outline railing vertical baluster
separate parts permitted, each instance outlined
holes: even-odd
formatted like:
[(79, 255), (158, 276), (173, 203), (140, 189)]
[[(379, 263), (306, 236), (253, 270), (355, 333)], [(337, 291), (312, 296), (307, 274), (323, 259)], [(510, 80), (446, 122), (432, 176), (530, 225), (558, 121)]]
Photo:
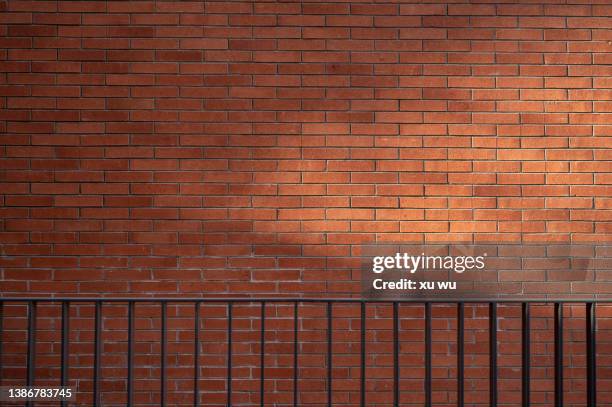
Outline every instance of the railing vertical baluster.
[(93, 405), (96, 407), (100, 404), (100, 391), (101, 365), (102, 346), (101, 337), (102, 328), (101, 321), (102, 301), (95, 301), (94, 344), (94, 355), (93, 378)]
[[(62, 301), (62, 315), (61, 313), (62, 321), (61, 348), (61, 386), (67, 386), (68, 381), (69, 361), (69, 321), (70, 303), (67, 301)], [(63, 406), (67, 405), (65, 400), (61, 400), (61, 405)]]
[(162, 407), (166, 405), (166, 365), (167, 343), (167, 302), (162, 300), (161, 305), (161, 340), (160, 369), (160, 404)]
[(556, 302), (554, 305), (554, 318), (555, 360), (555, 407), (563, 407), (563, 307), (561, 303)]
[(489, 330), (490, 338), (489, 336), (490, 350), (490, 370), (489, 368), (490, 384), (490, 407), (497, 407), (497, 304), (493, 302), (489, 304)]
[(365, 302), (361, 302), (360, 307), (360, 334), (361, 338), (360, 355), (360, 407), (365, 407), (365, 401), (366, 366), (365, 354), (366, 338), (366, 306)]
[(298, 301), (294, 301), (294, 308), (293, 323), (294, 327), (293, 360), (293, 407), (297, 407), (298, 401), (298, 344), (298, 333), (299, 329), (298, 322), (298, 308), (299, 304)]
[[(29, 301), (28, 306), (28, 332), (27, 355), (27, 386), (33, 386), (35, 378), (36, 343), (36, 309), (37, 305), (36, 301)], [(28, 401), (25, 406), (33, 406), (32, 402)]]
[(464, 406), (464, 303), (458, 303), (457, 308), (457, 405), (460, 407)]
[(227, 377), (226, 381), (227, 393), (227, 406), (231, 407), (232, 403), (232, 320), (233, 318), (232, 313), (233, 307), (233, 303), (230, 301), (227, 306), (228, 317), (227, 334)]
[(201, 303), (197, 301), (194, 304), (195, 310), (194, 321), (195, 319), (194, 336), (194, 380), (193, 399), (193, 403), (194, 407), (197, 407), (199, 404), (199, 390), (200, 368), (199, 364), (200, 352), (200, 309)]
[(260, 406), (263, 407), (264, 405), (264, 393), (265, 377), (264, 373), (265, 351), (265, 305), (266, 305), (265, 301), (261, 301), (260, 332)]
[(332, 365), (332, 302), (327, 302), (327, 368), (328, 372), (327, 389), (327, 403), (328, 407), (332, 407), (332, 388), (333, 390), (332, 382), (333, 378)]
[(34, 374), (36, 354), (36, 350), (35, 346), (36, 342), (36, 311), (37, 303), (34, 301), (30, 301), (28, 307), (28, 338), (27, 361), (27, 385), (32, 387), (34, 380)]
[(522, 407), (529, 407), (530, 403), (530, 310), (529, 303), (522, 303)]
[(427, 302), (425, 305), (425, 386), (425, 407), (432, 407), (432, 322), (431, 303)]
[(2, 383), (3, 371), (3, 348), (4, 332), (3, 334), (4, 328), (4, 302), (0, 301), (0, 384)]
[(394, 391), (394, 407), (399, 407), (399, 378), (400, 374), (399, 369), (399, 314), (398, 309), (399, 305), (397, 302), (393, 302), (393, 353), (394, 373), (393, 377), (394, 381), (393, 387)]
[(596, 360), (596, 332), (597, 328), (596, 319), (596, 304), (591, 302), (586, 304), (586, 333), (587, 337), (586, 341), (587, 355), (587, 407), (592, 407), (596, 406), (597, 400), (597, 394), (596, 379), (597, 375), (596, 368), (597, 367)]
[(135, 301), (128, 301), (128, 339), (127, 382), (127, 403), (128, 407), (133, 406), (133, 370), (134, 354), (134, 350), (135, 310)]

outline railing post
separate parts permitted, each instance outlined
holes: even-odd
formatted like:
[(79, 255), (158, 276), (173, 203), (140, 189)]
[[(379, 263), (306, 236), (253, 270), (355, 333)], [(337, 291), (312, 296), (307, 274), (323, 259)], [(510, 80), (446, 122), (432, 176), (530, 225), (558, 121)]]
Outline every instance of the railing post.
[(299, 344), (298, 339), (299, 326), (298, 317), (299, 305), (298, 301), (294, 301), (294, 305), (293, 326), (294, 330), (293, 357), (293, 407), (297, 407), (298, 401), (298, 348)]
[(490, 407), (497, 407), (497, 304), (493, 302), (489, 304), (489, 324), (490, 362), (489, 375), (490, 373), (490, 387), (489, 391), (490, 395)]
[(365, 407), (365, 401), (366, 369), (366, 359), (365, 361), (366, 353), (366, 311), (366, 306), (365, 302), (360, 302), (360, 338), (361, 336), (360, 356), (360, 407)]
[(265, 301), (261, 301), (260, 332), (260, 406), (263, 407), (264, 406), (265, 382), (265, 345)]
[(524, 302), (522, 305), (522, 407), (529, 407), (530, 403), (530, 308), (528, 303)]
[(131, 407), (133, 404), (133, 373), (134, 351), (134, 342), (135, 320), (134, 322), (135, 314), (135, 301), (128, 301), (128, 347), (127, 386), (127, 403), (128, 407)]
[(397, 302), (393, 302), (393, 354), (394, 372), (393, 376), (394, 384), (393, 382), (394, 396), (394, 407), (399, 407), (399, 398), (400, 394), (399, 383), (400, 376), (399, 365), (399, 311), (398, 309), (399, 305)]
[(563, 305), (557, 301), (554, 305), (554, 323), (555, 353), (555, 407), (563, 407)]
[(432, 407), (432, 322), (431, 303), (427, 302), (425, 305), (425, 381), (424, 385), (425, 391), (425, 407)]
[(595, 407), (597, 404), (597, 374), (596, 367), (597, 369), (596, 356), (596, 333), (597, 329), (596, 316), (596, 304), (592, 302), (588, 302), (586, 308), (586, 333), (587, 337), (586, 341), (587, 355), (587, 407)]
[[(70, 303), (67, 301), (62, 301), (62, 323), (61, 346), (61, 386), (67, 386), (68, 381), (69, 365), (69, 323)], [(65, 400), (61, 400), (62, 407), (67, 405)]]
[(464, 407), (464, 303), (458, 303), (457, 308), (457, 403), (458, 407)]
[[(28, 333), (27, 356), (27, 386), (33, 386), (35, 378), (36, 343), (36, 313), (37, 301), (29, 301), (28, 306)], [(34, 404), (29, 400), (26, 404), (28, 407)]]
[(332, 407), (332, 392), (333, 388), (332, 384), (333, 378), (332, 363), (333, 365), (332, 354), (332, 302), (328, 301), (327, 304), (327, 368), (328, 372), (327, 391), (327, 403), (328, 407)]
[(195, 308), (194, 317), (195, 322), (194, 333), (194, 376), (193, 403), (194, 407), (197, 407), (199, 404), (199, 390), (200, 368), (199, 362), (200, 354), (200, 341), (199, 337), (200, 333), (200, 308), (201, 304), (198, 300), (194, 304)]
[(95, 300), (94, 344), (94, 355), (93, 378), (93, 405), (96, 407), (100, 404), (100, 389), (101, 367), (102, 343), (101, 338), (102, 326), (101, 322), (102, 314), (102, 304), (101, 300)]
[(227, 406), (230, 407), (232, 406), (232, 322), (233, 318), (232, 314), (233, 304), (230, 300), (227, 307), (228, 316), (227, 335), (228, 340), (227, 343), (227, 376), (226, 380), (227, 394)]
[(0, 301), (0, 385), (2, 384), (3, 372), (3, 352), (4, 330), (4, 302)]
[(162, 300), (161, 305), (161, 340), (160, 369), (160, 403), (162, 407), (166, 406), (166, 364), (167, 342), (167, 302)]

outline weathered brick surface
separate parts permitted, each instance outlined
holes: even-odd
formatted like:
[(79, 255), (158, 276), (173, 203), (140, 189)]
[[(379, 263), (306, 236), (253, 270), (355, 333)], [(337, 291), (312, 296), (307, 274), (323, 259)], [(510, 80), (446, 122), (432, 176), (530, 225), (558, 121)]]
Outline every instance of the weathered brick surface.
[[(510, 241), (601, 242), (610, 240), (610, 178), (612, 7), (608, 0), (408, 2), (24, 1), (0, 1), (0, 290), (7, 294), (99, 294), (216, 295), (222, 294), (349, 295), (358, 292), (359, 244), (395, 241)], [(300, 363), (304, 380), (300, 404), (325, 404), (325, 374), (322, 342), (325, 338), (324, 310), (311, 306), (301, 328), (306, 330)], [(268, 403), (291, 404), (291, 309), (271, 312), (271, 347)], [(358, 310), (349, 309), (336, 324), (338, 405), (358, 405)], [(203, 404), (224, 405), (224, 308), (211, 307), (205, 321), (203, 387), (211, 391)], [(368, 334), (371, 347), (368, 405), (390, 404), (390, 311), (382, 307)], [(256, 405), (258, 384), (256, 333), (258, 309), (235, 320), (248, 331), (237, 333), (235, 403)], [(402, 359), (402, 403), (420, 405), (422, 369), (422, 309), (406, 307), (401, 336), (407, 342)], [(439, 405), (454, 405), (454, 309), (442, 307), (436, 320), (435, 402)], [(468, 404), (486, 405), (486, 308), (470, 308), (466, 352), (470, 352), (466, 398)], [(105, 404), (123, 404), (125, 335), (114, 330), (125, 326), (125, 307), (108, 307), (105, 370)], [(500, 313), (500, 401), (509, 406), (519, 403), (517, 310)], [(584, 309), (569, 310), (567, 372), (567, 404), (584, 405)], [(551, 308), (543, 308), (535, 322), (534, 402), (551, 406)], [(155, 351), (155, 310), (143, 308), (137, 375), (142, 405), (155, 401)], [(189, 339), (192, 327), (188, 309), (180, 309), (170, 323), (181, 328), (173, 354), (172, 404), (189, 403), (189, 348), (180, 341)], [(16, 319), (6, 339), (4, 379), (24, 377), (24, 319)], [(43, 368), (57, 362), (57, 309), (41, 314), (41, 354), (55, 354), (41, 361), (40, 375), (57, 376), (57, 371)], [(609, 380), (609, 343), (601, 345), (601, 406), (611, 386)], [(72, 377), (83, 377), (83, 391), (91, 390), (89, 357), (75, 358)], [(74, 310), (75, 326), (91, 327), (92, 308)], [(74, 338), (76, 351), (91, 352), (91, 331)], [(608, 290), (606, 283), (576, 285), (580, 293)], [(7, 310), (7, 315), (24, 315), (20, 307)], [(567, 292), (567, 284), (544, 288)]]

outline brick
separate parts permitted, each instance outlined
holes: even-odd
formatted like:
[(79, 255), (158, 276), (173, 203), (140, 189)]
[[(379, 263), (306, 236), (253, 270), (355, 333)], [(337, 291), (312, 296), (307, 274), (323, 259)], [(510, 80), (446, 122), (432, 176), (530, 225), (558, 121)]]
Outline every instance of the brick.
[(592, 85), (592, 78), (546, 78), (545, 83), (545, 88), (590, 88)]
[(351, 197), (351, 207), (373, 207), (377, 208), (394, 207), (398, 207), (398, 202), (397, 198), (391, 197)]

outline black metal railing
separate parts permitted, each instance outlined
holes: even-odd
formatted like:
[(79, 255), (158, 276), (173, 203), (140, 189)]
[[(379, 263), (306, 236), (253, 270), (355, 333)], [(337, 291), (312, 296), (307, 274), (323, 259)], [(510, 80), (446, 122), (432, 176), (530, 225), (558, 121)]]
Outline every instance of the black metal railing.
[(100, 406), (101, 383), (102, 331), (103, 305), (113, 303), (127, 304), (127, 379), (126, 398), (128, 407), (134, 405), (135, 307), (137, 303), (153, 303), (161, 305), (160, 368), (160, 406), (166, 406), (167, 387), (166, 362), (168, 335), (168, 304), (193, 303), (195, 323), (194, 341), (193, 406), (199, 405), (200, 396), (200, 327), (201, 305), (213, 303), (225, 304), (227, 308), (227, 344), (226, 401), (228, 407), (232, 405), (232, 360), (233, 310), (235, 304), (260, 304), (260, 355), (259, 400), (262, 407), (265, 402), (265, 358), (266, 308), (269, 304), (280, 303), (293, 304), (293, 406), (298, 407), (299, 305), (305, 303), (316, 303), (326, 306), (327, 407), (331, 407), (333, 403), (332, 395), (334, 391), (332, 369), (333, 315), (334, 305), (339, 303), (360, 305), (360, 311), (360, 407), (366, 407), (366, 309), (369, 304), (391, 304), (393, 324), (393, 406), (400, 406), (400, 365), (399, 310), (403, 303), (422, 304), (424, 308), (424, 347), (425, 351), (424, 396), (424, 406), (432, 407), (432, 304), (457, 304), (457, 406), (464, 406), (464, 358), (465, 304), (489, 304), (489, 406), (497, 406), (498, 392), (497, 340), (498, 326), (497, 310), (500, 303), (521, 305), (521, 359), (522, 407), (530, 406), (530, 365), (531, 361), (530, 340), (530, 309), (532, 303), (554, 305), (554, 406), (563, 406), (563, 311), (565, 304), (584, 304), (586, 308), (586, 400), (589, 407), (596, 406), (597, 383), (596, 366), (596, 303), (612, 303), (612, 300), (468, 300), (462, 301), (409, 299), (393, 300), (274, 298), (259, 299), (253, 298), (82, 298), (0, 298), (0, 373), (2, 369), (3, 343), (5, 322), (8, 317), (4, 311), (7, 303), (27, 303), (27, 348), (25, 385), (34, 386), (35, 380), (37, 328), (37, 308), (40, 303), (61, 303), (61, 337), (60, 380), (62, 386), (67, 386), (69, 381), (69, 357), (70, 309), (73, 304), (94, 304), (94, 325), (93, 386), (93, 406)]

